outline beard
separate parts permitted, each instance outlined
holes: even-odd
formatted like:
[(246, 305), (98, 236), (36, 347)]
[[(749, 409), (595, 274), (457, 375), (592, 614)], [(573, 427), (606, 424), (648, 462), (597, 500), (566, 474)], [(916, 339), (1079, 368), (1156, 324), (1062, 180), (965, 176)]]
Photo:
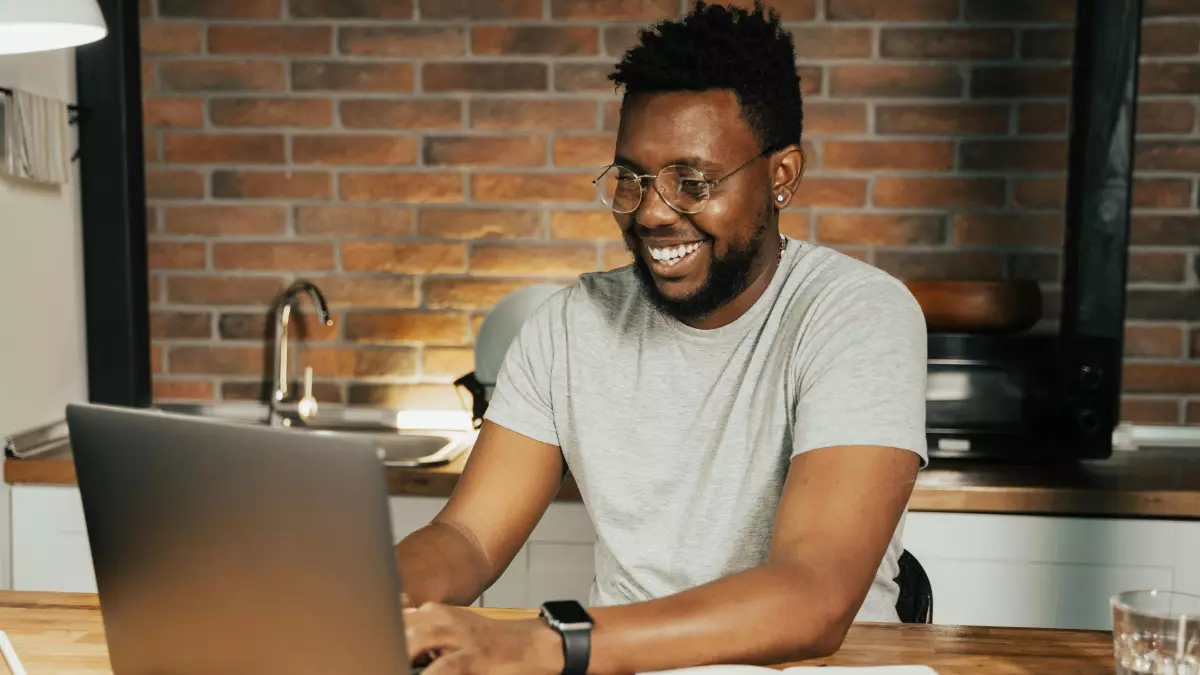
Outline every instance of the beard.
[(687, 322), (702, 319), (723, 307), (741, 294), (751, 283), (750, 273), (755, 260), (761, 253), (768, 229), (770, 214), (769, 210), (759, 214), (756, 220), (755, 230), (746, 243), (732, 242), (723, 255), (717, 256), (714, 243), (710, 248), (712, 257), (706, 278), (694, 292), (684, 297), (674, 298), (666, 296), (659, 290), (652, 272), (635, 242), (626, 237), (626, 245), (634, 259), (634, 270), (646, 295), (657, 310), (681, 322)]

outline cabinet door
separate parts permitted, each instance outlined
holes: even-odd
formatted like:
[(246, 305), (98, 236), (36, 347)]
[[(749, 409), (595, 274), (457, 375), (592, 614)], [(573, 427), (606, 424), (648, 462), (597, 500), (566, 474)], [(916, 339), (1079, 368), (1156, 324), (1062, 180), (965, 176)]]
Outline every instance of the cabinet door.
[(416, 530), (429, 524), (436, 514), (444, 507), (448, 500), (440, 497), (410, 496), (394, 496), (389, 498), (389, 506), (393, 538), (396, 543)]
[(582, 504), (569, 502), (553, 502), (525, 544), (501, 577), (482, 595), (483, 606), (495, 607), (537, 609), (545, 600), (560, 599), (575, 599), (586, 604), (594, 574), (593, 548), (595, 533), (586, 510)]
[(96, 592), (96, 585), (80, 494), (76, 487), (18, 485), (11, 489), (12, 521), (13, 589), (23, 591)]

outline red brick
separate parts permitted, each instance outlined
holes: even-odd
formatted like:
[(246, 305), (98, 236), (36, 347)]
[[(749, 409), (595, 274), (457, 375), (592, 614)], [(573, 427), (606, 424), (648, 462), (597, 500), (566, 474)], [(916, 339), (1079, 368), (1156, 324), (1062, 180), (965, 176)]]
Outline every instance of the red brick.
[(212, 334), (210, 313), (204, 312), (178, 312), (154, 311), (150, 314), (150, 337), (155, 340), (172, 339), (205, 339), (210, 338)]
[(615, 149), (615, 135), (560, 135), (554, 140), (553, 155), (554, 164), (558, 166), (583, 167), (589, 167), (597, 170), (612, 163)]
[(1137, 215), (1132, 220), (1130, 244), (1138, 245), (1195, 247), (1200, 246), (1200, 216), (1177, 216), (1173, 215), (1159, 216)]
[(546, 164), (546, 139), (541, 136), (446, 136), (442, 137), (426, 137), (423, 152), (424, 163), (428, 165), (473, 166), (542, 166)]
[[(251, 340), (257, 342), (273, 339), (274, 333), (274, 323), (271, 311), (259, 311), (255, 312), (227, 312), (220, 315), (218, 323), (218, 335), (223, 340)], [(338, 339), (339, 327), (336, 323), (330, 327), (319, 320), (315, 312), (309, 310), (307, 303), (300, 312), (291, 313), (289, 329), (294, 338), (306, 342), (326, 342)]]
[(941, 98), (962, 96), (963, 80), (956, 68), (944, 66), (841, 65), (830, 67), (830, 92), (835, 97), (924, 97)]
[(150, 131), (146, 131), (143, 135), (143, 155), (145, 163), (149, 164), (158, 162), (160, 158), (160, 150), (159, 133)]
[(1037, 60), (1069, 60), (1073, 57), (1074, 43), (1074, 28), (1051, 28), (1049, 29), (1030, 29), (1023, 32), (1021, 40), (1021, 52), (1020, 56), (1024, 59)]
[(484, 209), (422, 209), (420, 213), (420, 233), (427, 237), (472, 240), (480, 239), (541, 238), (544, 234), (540, 213), (536, 211)]
[(201, 52), (203, 43), (202, 27), (196, 23), (172, 21), (168, 22), (156, 21), (143, 21), (140, 27), (140, 46), (142, 55), (178, 55), (197, 54)]
[(953, 167), (954, 159), (953, 143), (947, 142), (915, 142), (893, 141), (886, 142), (864, 141), (826, 141), (823, 145), (823, 168), (833, 170), (879, 170), (883, 169), (906, 170), (948, 170)]
[(878, 214), (838, 214), (821, 214), (817, 220), (817, 235), (820, 242), (826, 244), (859, 244), (885, 246), (894, 245), (924, 245), (941, 243), (943, 239), (943, 219), (939, 216)]
[(295, 228), (298, 235), (334, 235), (344, 237), (401, 237), (411, 235), (414, 229), (412, 216), (408, 208), (387, 207), (331, 206), (301, 206), (296, 209), (295, 218)]
[(415, 348), (383, 348), (357, 349), (342, 347), (324, 347), (313, 349), (304, 349), (299, 352), (299, 369), (312, 368), (316, 377), (339, 378), (359, 376), (366, 377), (410, 377), (416, 375), (417, 367), (417, 353)]
[(870, 28), (855, 28), (833, 25), (822, 25), (818, 26), (799, 27), (791, 29), (795, 43), (797, 59), (858, 58), (869, 58), (872, 53), (873, 34)]
[(154, 16), (154, 4), (153, 0), (139, 0), (139, 17), (148, 18)]
[(366, 343), (387, 344), (421, 341), (427, 344), (456, 345), (467, 344), (468, 328), (465, 315), (453, 313), (403, 312), (377, 313), (353, 312), (347, 315), (346, 336), (351, 341)]
[(203, 100), (195, 98), (147, 97), (143, 99), (143, 123), (146, 128), (198, 128), (203, 126), (204, 122)]
[(1161, 252), (1131, 251), (1128, 260), (1127, 280), (1131, 283), (1145, 282), (1152, 283), (1182, 283), (1186, 278), (1187, 259), (1185, 253), (1175, 252)]
[(867, 110), (865, 104), (849, 103), (805, 102), (804, 109), (803, 130), (806, 137), (826, 135), (847, 134), (861, 134), (867, 132)]
[(1184, 340), (1183, 329), (1178, 326), (1155, 324), (1126, 324), (1124, 331), (1124, 353), (1127, 357), (1150, 358), (1164, 358), (1177, 359), (1183, 357), (1183, 348)]
[(159, 16), (166, 17), (204, 18), (211, 19), (267, 19), (280, 18), (282, 14), (282, 0), (159, 0), (158, 4)]
[(152, 385), (152, 396), (155, 401), (210, 401), (214, 399), (215, 391), (213, 382), (208, 380), (179, 380), (163, 378), (154, 378)]
[(811, 235), (810, 220), (810, 213), (806, 210), (799, 210), (789, 209), (780, 212), (779, 217), (778, 225), (780, 233), (786, 236), (801, 240), (805, 240), (809, 239)]
[(875, 206), (894, 207), (942, 207), (949, 208), (998, 207), (1003, 205), (1005, 198), (1005, 186), (1003, 180), (991, 179), (928, 178), (878, 178), (875, 183), (874, 200)]
[(204, 176), (200, 173), (193, 171), (154, 169), (146, 169), (146, 182), (147, 196), (152, 199), (191, 198), (203, 198), (205, 187)]
[(210, 112), (214, 126), (241, 127), (329, 127), (332, 123), (332, 102), (326, 99), (278, 99), (256, 98), (223, 98), (210, 101)]
[(284, 288), (283, 279), (262, 276), (246, 277), (223, 275), (221, 276), (171, 276), (167, 278), (167, 300), (175, 305), (268, 305)]
[(1065, 180), (1060, 178), (1034, 178), (1030, 179), (1018, 179), (1013, 182), (1013, 205), (1022, 208), (1059, 208), (1065, 205), (1066, 187)]
[(332, 28), (327, 26), (295, 26), (218, 25), (210, 27), (208, 34), (208, 50), (214, 54), (254, 54), (284, 56), (330, 55), (332, 43)]
[(330, 244), (320, 243), (294, 243), (273, 242), (269, 243), (216, 243), (213, 247), (213, 256), (214, 266), (218, 269), (245, 270), (277, 270), (284, 271), (307, 270), (327, 270), (333, 268), (333, 249)]
[[(244, 401), (267, 402), (270, 397), (271, 382), (267, 380), (243, 381), (230, 381), (226, 380), (221, 382), (221, 397), (223, 401)], [(342, 403), (345, 399), (341, 384), (315, 381), (313, 385), (313, 395), (323, 404), (327, 403), (338, 404)], [(291, 383), (292, 391), (301, 391), (302, 383), (295, 379)]]
[(369, 99), (343, 101), (340, 105), (340, 116), (344, 126), (353, 129), (392, 129), (417, 130), (458, 129), (461, 125), (461, 112), (462, 104), (456, 100), (410, 100), (400, 101)]
[(991, 134), (1004, 133), (1008, 126), (1008, 106), (970, 104), (902, 105), (879, 105), (876, 109), (876, 132), (882, 134), (964, 135), (969, 134)]
[(1194, 106), (1190, 101), (1182, 100), (1165, 100), (1143, 99), (1138, 102), (1137, 119), (1137, 130), (1139, 134), (1158, 133), (1186, 133), (1195, 128), (1196, 110)]
[(275, 164), (283, 163), (285, 158), (284, 136), (280, 135), (190, 133), (169, 133), (164, 135), (163, 148), (166, 162), (191, 164), (216, 163)]
[(925, 251), (921, 252), (886, 250), (878, 250), (875, 255), (875, 265), (892, 275), (905, 280), (930, 279), (983, 280), (999, 279), (1003, 276), (1004, 260), (1000, 254), (985, 252), (949, 251), (941, 252)]
[(929, 21), (952, 20), (958, 18), (958, 0), (889, 0), (883, 3), (876, 0), (828, 0), (826, 15), (831, 20), (911, 21)]
[(881, 32), (880, 55), (886, 58), (919, 59), (1002, 59), (1013, 57), (1015, 50), (1015, 33), (1011, 29), (989, 28), (885, 28)]
[(1156, 141), (1140, 140), (1136, 145), (1135, 170), (1160, 171), (1200, 172), (1200, 141), (1183, 141), (1179, 140), (1163, 141)]
[[(462, 393), (451, 384), (424, 384), (353, 384), (349, 386), (348, 402), (355, 405), (366, 405), (394, 409), (461, 409), (463, 405)], [(455, 2), (466, 2), (470, 0), (449, 0)]]
[(396, 134), (372, 136), (339, 134), (335, 135), (297, 135), (292, 138), (292, 163), (305, 164), (355, 166), (391, 166), (411, 164), (416, 161), (416, 142), (413, 136)]
[(797, 67), (797, 75), (800, 80), (801, 92), (804, 97), (816, 96), (824, 93), (823, 78), (824, 80), (824, 69), (820, 67), (810, 66)]
[(1140, 363), (1132, 364), (1126, 363), (1123, 370), (1123, 387), (1126, 392), (1162, 394), (1175, 393), (1193, 394), (1200, 393), (1200, 364), (1158, 364)]
[(966, 19), (975, 21), (1026, 22), (1068, 22), (1074, 19), (1075, 0), (967, 0), (965, 10)]
[(1200, 401), (1186, 401), (1185, 416), (1185, 423), (1190, 426), (1200, 425)]
[(163, 345), (151, 345), (150, 352), (151, 373), (155, 375), (161, 374), (164, 370), (165, 357)]
[(158, 87), (158, 81), (156, 67), (156, 61), (148, 60), (142, 60), (140, 68), (140, 84), (142, 92), (155, 91)]
[(545, 64), (528, 62), (433, 62), (424, 64), (422, 72), (422, 87), (428, 92), (479, 91), (541, 91), (547, 89), (547, 68)]
[(630, 48), (636, 45), (639, 41), (639, 33), (645, 26), (630, 24), (616, 24), (606, 26), (604, 32), (604, 50), (609, 56), (620, 57)]
[(1159, 425), (1175, 425), (1179, 423), (1179, 401), (1175, 399), (1147, 399), (1122, 397), (1120, 403), (1120, 420), (1136, 424)]
[(441, 277), (425, 279), (423, 288), (426, 307), (433, 309), (489, 310), (500, 300), (514, 291), (539, 281), (528, 279), (484, 279), (464, 277), (452, 278)]
[(436, 243), (407, 243), (397, 244), (382, 242), (347, 242), (342, 245), (342, 266), (348, 271), (361, 271), (427, 274), (460, 273), (466, 271), (466, 250), (464, 244)]
[(1188, 356), (1193, 359), (1200, 357), (1200, 328), (1193, 327), (1190, 333), (1190, 347), (1188, 352)]
[(972, 73), (970, 91), (970, 96), (974, 98), (1020, 98), (1058, 96), (1067, 96), (1071, 89), (1071, 68), (1066, 66), (995, 66), (975, 68)]
[(170, 234), (184, 235), (231, 236), (245, 235), (249, 236), (283, 234), (285, 229), (286, 217), (285, 211), (278, 207), (191, 205), (186, 206), (168, 206), (164, 210), (165, 231)]
[(554, 66), (554, 90), (561, 92), (592, 92), (615, 93), (616, 89), (615, 84), (608, 78), (613, 69), (612, 64), (570, 63), (561, 63)]
[(221, 170), (213, 172), (212, 181), (213, 197), (236, 199), (328, 199), (332, 196), (331, 177), (327, 172), (311, 171), (244, 171)]
[(586, 130), (595, 129), (597, 118), (596, 102), (590, 100), (538, 99), (481, 99), (470, 101), (470, 122), (473, 129), (492, 131), (543, 131)]
[(222, 375), (249, 375), (263, 372), (265, 363), (262, 347), (201, 347), (181, 346), (168, 349), (168, 371), (172, 373)]
[(542, 0), (496, 0), (492, 1), (466, 0), (422, 0), (421, 6), (422, 18), (429, 19), (464, 19), (477, 20), (500, 19), (541, 19), (543, 14)]
[[(621, 100), (611, 100), (602, 104), (602, 128), (604, 131), (617, 132), (619, 125)], [(804, 113), (807, 115), (807, 105)]]
[(678, 17), (680, 13), (679, 3), (674, 0), (551, 0), (551, 16), (556, 19), (639, 21), (653, 21)]
[(442, 348), (427, 348), (423, 350), (422, 372), (425, 377), (433, 377), (456, 378), (474, 370), (474, 350), (470, 348)]
[(1000, 170), (1019, 171), (1050, 171), (1067, 169), (1067, 140), (999, 140), (997, 141), (963, 141), (960, 146), (960, 168), (966, 170), (996, 171)]
[(1200, 6), (1195, 5), (1194, 0), (1147, 0), (1145, 4), (1144, 11), (1145, 16), (1150, 17), (1175, 16), (1200, 16)]
[(1032, 247), (1061, 247), (1063, 243), (1063, 220), (1060, 215), (1006, 214), (956, 214), (954, 218), (955, 243), (964, 246), (1009, 246)]
[(346, 54), (376, 56), (413, 57), (457, 56), (464, 54), (466, 40), (464, 28), (454, 26), (418, 26), (412, 27), (367, 26), (363, 27), (343, 27), (339, 33), (339, 50)]
[(1165, 56), (1194, 55), (1200, 52), (1200, 24), (1183, 22), (1172, 22), (1170, 23), (1148, 23), (1142, 25), (1141, 34), (1141, 56)]
[(330, 61), (304, 61), (291, 63), (292, 87), (294, 91), (351, 91), (374, 92), (409, 92), (413, 90), (414, 76), (412, 65), (404, 63), (354, 63)]
[(1187, 179), (1166, 178), (1162, 179), (1139, 179), (1135, 178), (1132, 187), (1131, 201), (1134, 208), (1147, 209), (1177, 209), (1188, 208), (1192, 203), (1192, 182)]
[(816, 18), (816, 0), (767, 0), (763, 3), (766, 7), (776, 10), (781, 21), (790, 22), (807, 21)]
[(411, 308), (417, 306), (416, 287), (412, 277), (394, 276), (378, 276), (358, 277), (334, 276), (326, 278), (315, 278), (314, 282), (322, 288), (331, 307), (368, 308)]
[(1014, 253), (1006, 254), (1009, 262), (1008, 278), (1015, 279), (1033, 280), (1049, 284), (1058, 284), (1061, 280), (1061, 256), (1057, 251), (1052, 253)]
[(599, 49), (598, 29), (592, 26), (556, 26), (538, 25), (534, 26), (490, 26), (476, 27), (471, 30), (471, 44), (473, 54), (496, 55), (568, 55), (597, 54)]
[(807, 207), (814, 206), (843, 207), (856, 207), (865, 205), (867, 187), (866, 180), (857, 178), (805, 178), (802, 182), (792, 201), (793, 206)]
[(587, 211), (553, 211), (550, 215), (550, 233), (552, 238), (559, 239), (585, 239), (611, 241), (620, 241), (622, 237), (620, 229), (611, 210), (591, 210)]
[(602, 248), (602, 270), (607, 271), (616, 269), (627, 266), (633, 263), (633, 259), (632, 255), (624, 245), (607, 245)]
[(341, 200), (363, 202), (450, 202), (461, 201), (463, 197), (462, 177), (459, 173), (443, 172), (404, 172), (400, 173), (343, 173), (339, 181), (339, 192)]
[(596, 271), (596, 249), (590, 245), (540, 244), (509, 245), (505, 244), (482, 244), (473, 247), (470, 258), (470, 271), (477, 275), (572, 277), (584, 273)]
[(1065, 134), (1068, 130), (1070, 112), (1068, 105), (1055, 103), (1032, 103), (1020, 105), (1018, 109), (1018, 132), (1024, 134)]
[(412, 0), (289, 0), (290, 16), (299, 18), (384, 19), (409, 19), (413, 17), (414, 5)]
[(1139, 94), (1181, 94), (1188, 95), (1200, 94), (1200, 62), (1178, 62), (1158, 63), (1142, 62), (1139, 69)]
[(1200, 321), (1200, 292), (1190, 289), (1177, 288), (1167, 289), (1143, 289), (1135, 287), (1127, 292), (1127, 317), (1131, 319), (1140, 319), (1156, 321)]
[(255, 60), (225, 60), (219, 61), (187, 60), (183, 61), (167, 61), (160, 64), (162, 89), (172, 91), (283, 91), (286, 87), (286, 76), (282, 64), (277, 61)]
[(590, 202), (596, 199), (595, 187), (591, 182), (594, 176), (587, 174), (539, 173), (479, 173), (471, 176), (471, 192), (473, 200), (483, 202), (540, 201), (567, 201)]

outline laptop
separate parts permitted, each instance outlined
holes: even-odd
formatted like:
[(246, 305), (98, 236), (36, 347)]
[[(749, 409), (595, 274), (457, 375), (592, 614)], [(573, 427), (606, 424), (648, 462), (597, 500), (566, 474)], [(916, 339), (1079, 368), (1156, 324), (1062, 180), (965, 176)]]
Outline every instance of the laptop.
[(385, 471), (375, 447), (367, 440), (333, 440), (296, 431), (149, 411), (90, 405), (70, 405), (67, 416), (111, 662), (115, 675), (250, 673), (257, 675), (395, 675), (412, 673), (404, 637), (399, 578), (390, 526)]

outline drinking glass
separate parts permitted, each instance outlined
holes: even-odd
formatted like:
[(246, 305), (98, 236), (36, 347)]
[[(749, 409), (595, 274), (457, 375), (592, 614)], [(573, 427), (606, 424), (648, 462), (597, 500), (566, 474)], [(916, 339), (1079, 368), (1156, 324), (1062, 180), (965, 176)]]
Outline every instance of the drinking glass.
[(1200, 675), (1200, 596), (1168, 591), (1147, 590), (1123, 592), (1112, 597), (1114, 651), (1117, 675)]

